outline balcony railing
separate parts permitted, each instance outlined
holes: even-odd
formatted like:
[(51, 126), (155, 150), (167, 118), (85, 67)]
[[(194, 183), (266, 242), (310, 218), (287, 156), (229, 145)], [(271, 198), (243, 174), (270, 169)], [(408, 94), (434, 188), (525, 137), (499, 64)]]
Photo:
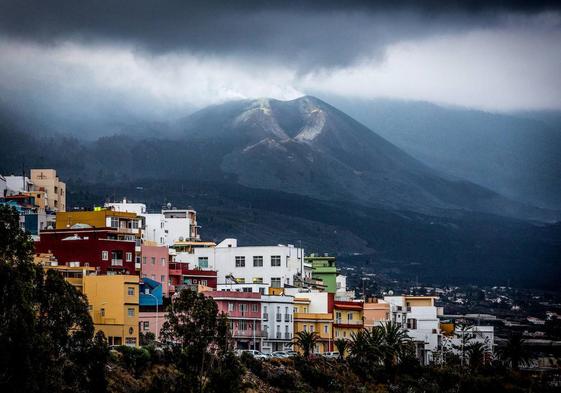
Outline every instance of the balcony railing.
[(354, 325), (361, 325), (364, 323), (360, 320), (349, 320), (341, 319), (337, 318), (339, 319), (335, 319), (335, 324)]
[(111, 266), (123, 266), (123, 259), (112, 259), (111, 262)]
[(251, 338), (255, 335), (255, 337), (267, 337), (267, 332), (260, 330), (256, 330), (254, 334), (254, 330), (239, 330), (233, 332), (232, 336), (235, 337)]

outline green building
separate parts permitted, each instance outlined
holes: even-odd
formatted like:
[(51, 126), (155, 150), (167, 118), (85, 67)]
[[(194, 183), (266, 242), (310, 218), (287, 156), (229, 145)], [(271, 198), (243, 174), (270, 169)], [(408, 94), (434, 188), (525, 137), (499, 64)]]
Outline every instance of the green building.
[(325, 286), (325, 290), (331, 293), (335, 293), (337, 288), (336, 281), (337, 274), (336, 263), (336, 258), (333, 256), (329, 256), (325, 253), (324, 256), (318, 256), (314, 254), (309, 255), (311, 256), (305, 257), (305, 261), (311, 264), (312, 268), (312, 279), (322, 280)]

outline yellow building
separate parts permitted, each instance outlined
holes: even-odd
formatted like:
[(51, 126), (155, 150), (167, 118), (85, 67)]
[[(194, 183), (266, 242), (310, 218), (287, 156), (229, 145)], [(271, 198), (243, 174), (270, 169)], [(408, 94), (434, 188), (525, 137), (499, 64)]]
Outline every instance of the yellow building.
[(66, 211), (66, 185), (64, 182), (60, 181), (56, 174), (56, 170), (52, 169), (31, 169), (30, 174), (32, 183), (34, 184), (34, 188), (38, 191), (44, 191), (46, 194), (46, 203), (47, 207), (56, 212), (62, 212)]
[(139, 277), (131, 275), (119, 275), (97, 276), (88, 275), (84, 277), (83, 292), (87, 297), (96, 331), (103, 331), (108, 340), (109, 345), (132, 345), (137, 346), (139, 342), (138, 328), (139, 304)]
[(333, 324), (333, 336), (335, 340), (340, 339), (350, 339), (353, 333), (357, 333), (364, 328), (363, 301), (335, 301), (333, 307), (333, 313), (334, 317)]
[(311, 304), (314, 300), (313, 298), (301, 297), (294, 297), (294, 312), (293, 316), (294, 324), (294, 330), (295, 334), (302, 331), (315, 332), (319, 335), (319, 339), (314, 352), (319, 353), (332, 351), (333, 345), (333, 338), (332, 334), (333, 328), (333, 314), (326, 312), (309, 312), (314, 309), (313, 305)]
[(96, 331), (103, 331), (110, 345), (139, 345), (139, 277), (132, 275), (94, 275), (95, 267), (57, 265), (56, 261), (51, 254), (37, 254), (34, 259), (35, 263), (41, 264), (45, 270), (55, 270), (60, 272), (66, 280), (86, 296), (89, 304), (89, 309)]
[(135, 213), (122, 212), (104, 209), (92, 211), (83, 211), (61, 212), (57, 214), (56, 221), (56, 230), (71, 228), (75, 224), (85, 224), (95, 228), (107, 228), (112, 229), (117, 233), (124, 236), (131, 235), (131, 241), (135, 238), (140, 238), (142, 226), (142, 217), (138, 217)]

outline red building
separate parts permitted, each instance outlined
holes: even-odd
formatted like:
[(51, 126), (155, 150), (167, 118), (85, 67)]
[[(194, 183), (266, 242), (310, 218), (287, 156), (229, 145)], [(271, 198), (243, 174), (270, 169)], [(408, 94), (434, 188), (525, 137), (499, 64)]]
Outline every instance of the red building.
[(236, 348), (241, 349), (260, 349), (262, 339), (268, 335), (262, 330), (261, 311), (261, 293), (229, 291), (211, 291), (204, 292), (205, 296), (211, 297), (217, 302), (219, 312), (223, 312), (227, 314), (230, 325), (230, 329), (232, 336), (236, 343)]
[(168, 271), (170, 283), (169, 290), (170, 294), (177, 292), (184, 288), (189, 288), (196, 291), (199, 285), (200, 285), (212, 288), (217, 288), (217, 272), (212, 270), (190, 269), (188, 263), (180, 262), (170, 262)]
[(69, 229), (49, 230), (41, 232), (40, 240), (35, 243), (35, 253), (52, 253), (61, 264), (69, 265), (70, 263), (94, 267), (99, 274), (136, 274), (135, 263), (135, 240), (121, 240), (111, 239), (114, 235), (112, 230), (106, 229), (82, 228), (71, 228)]

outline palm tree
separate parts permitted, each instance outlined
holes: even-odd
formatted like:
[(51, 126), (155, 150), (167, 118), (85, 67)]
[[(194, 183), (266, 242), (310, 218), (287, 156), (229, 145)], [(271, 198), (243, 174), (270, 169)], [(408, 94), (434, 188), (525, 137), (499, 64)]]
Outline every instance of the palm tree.
[(531, 358), (530, 353), (524, 345), (525, 339), (524, 340), (520, 334), (515, 334), (510, 336), (505, 346), (498, 348), (498, 353), (501, 360), (507, 364), (511, 365), (513, 370), (518, 370), (520, 365), (529, 365)]
[(469, 360), (469, 364), (472, 370), (476, 370), (480, 368), (483, 364), (485, 356), (487, 349), (485, 344), (481, 342), (474, 342), (467, 345), (466, 350), (467, 356)]
[(319, 339), (319, 335), (315, 332), (300, 331), (295, 334), (294, 340), (294, 344), (300, 348), (303, 352), (304, 358), (309, 358), (310, 354), (313, 353), (314, 348), (316, 344)]
[(406, 331), (401, 326), (394, 322), (389, 322), (382, 324), (381, 328), (383, 358), (386, 369), (392, 369), (396, 367), (400, 360), (408, 354), (411, 349), (411, 340)]
[(338, 339), (336, 340), (335, 341), (335, 346), (337, 349), (339, 353), (339, 360), (343, 360), (345, 356), (346, 350), (350, 347), (349, 342), (348, 340), (344, 339)]

